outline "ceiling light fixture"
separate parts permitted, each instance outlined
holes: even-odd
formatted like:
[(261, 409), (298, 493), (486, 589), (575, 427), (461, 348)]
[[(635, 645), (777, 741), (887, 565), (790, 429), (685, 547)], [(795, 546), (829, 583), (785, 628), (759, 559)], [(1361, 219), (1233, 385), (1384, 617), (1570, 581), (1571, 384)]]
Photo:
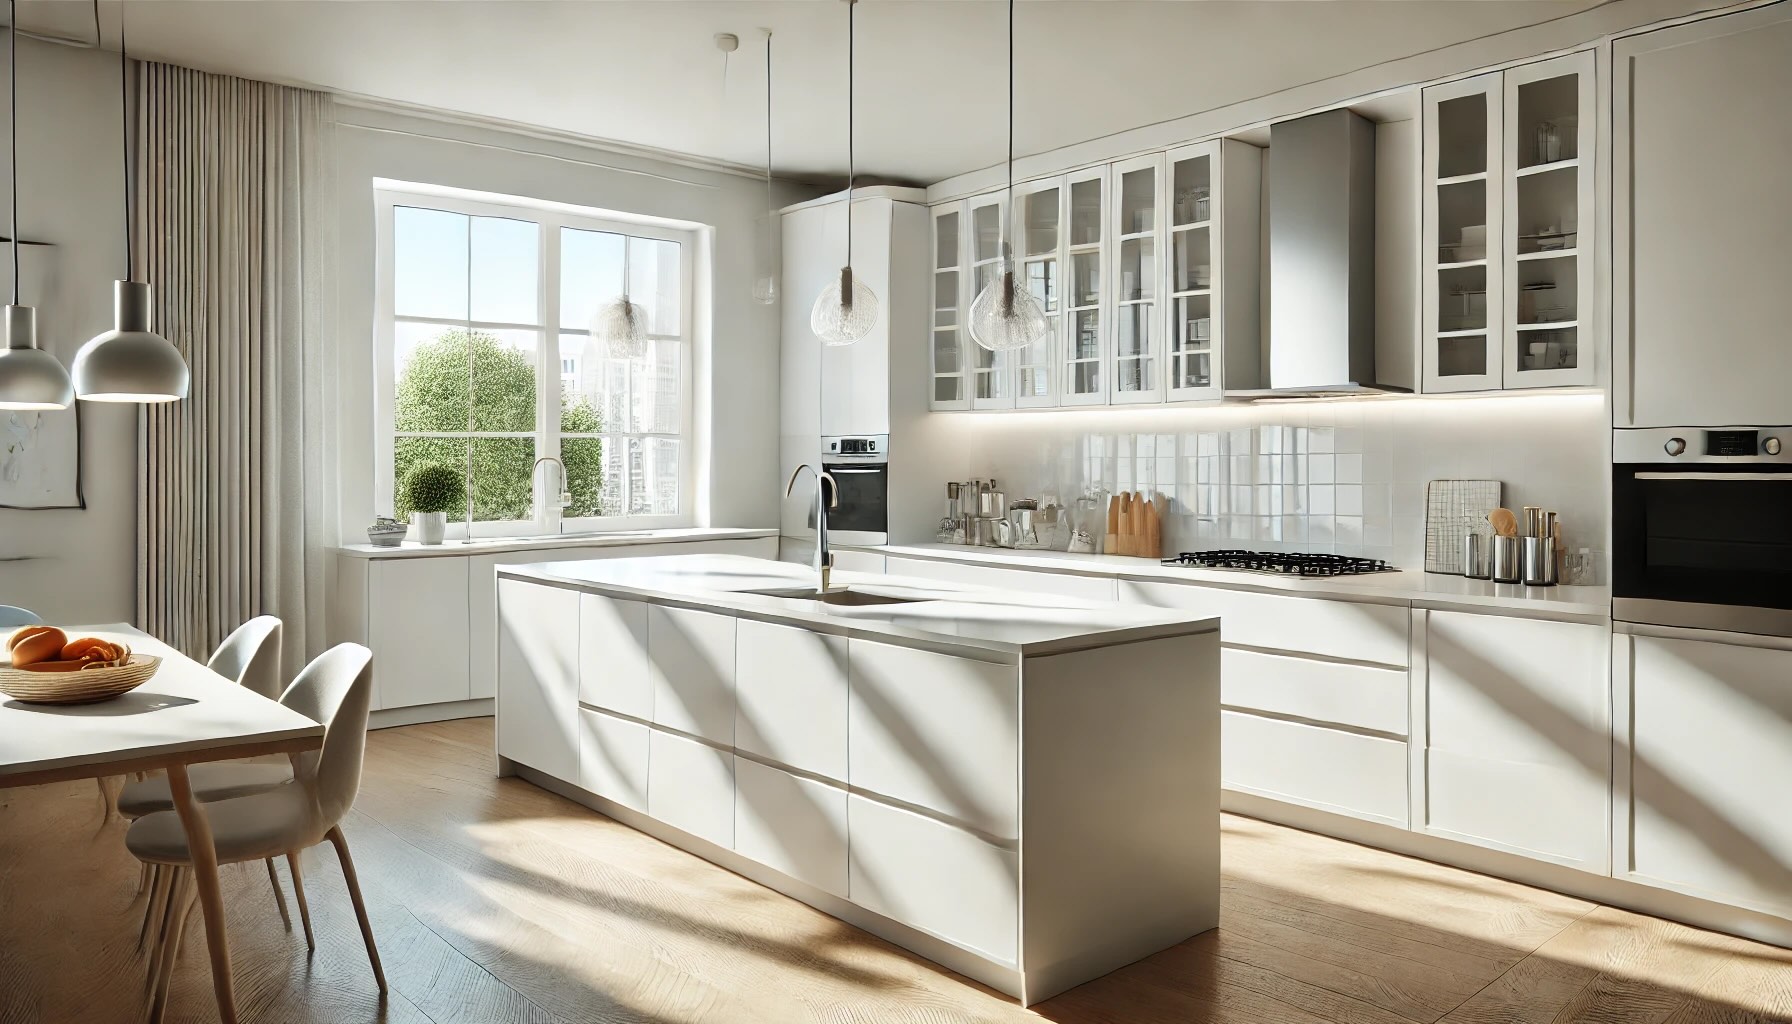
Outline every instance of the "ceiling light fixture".
[(648, 313), (642, 305), (632, 302), (629, 295), (630, 265), (632, 261), (629, 242), (625, 235), (623, 250), (623, 288), (620, 296), (600, 306), (592, 322), (591, 334), (609, 358), (624, 359), (645, 357), (647, 350), (647, 327)]
[(768, 28), (765, 32), (765, 153), (766, 220), (764, 236), (764, 264), (761, 274), (756, 277), (753, 292), (754, 301), (764, 305), (772, 305), (778, 301), (778, 266), (775, 241), (781, 227), (774, 208), (772, 168), (772, 33)]
[[(128, 61), (125, 36), (124, 5), (120, 3), (120, 75), (122, 162), (124, 177), (125, 234), (127, 276), (114, 284), (115, 327), (92, 338), (78, 352), (73, 363), (73, 386), (81, 400), (128, 403), (162, 403), (186, 398), (190, 381), (190, 368), (172, 343), (150, 330), (152, 303), (150, 284), (135, 280), (132, 238), (128, 86)], [(97, 48), (100, 42), (98, 0), (93, 1)]]
[(18, 128), (16, 26), (16, 0), (9, 0), (9, 24), (8, 41), (10, 72), (9, 90), (10, 114), (11, 209), (12, 303), (5, 308), (4, 326), (5, 346), (0, 352), (0, 410), (41, 411), (66, 409), (75, 399), (69, 374), (54, 357), (36, 346), (36, 308), (19, 305), (20, 280), (18, 207), (19, 175), (17, 144)]
[(853, 140), (854, 118), (854, 16), (857, 0), (845, 0), (848, 7), (848, 134), (849, 174), (846, 204), (847, 261), (838, 278), (825, 288), (815, 302), (811, 316), (811, 329), (825, 346), (841, 346), (853, 344), (868, 335), (878, 321), (878, 298), (870, 288), (854, 276), (851, 265), (852, 245), (852, 203), (855, 174)]
[(993, 351), (1024, 349), (1045, 337), (1051, 327), (1037, 298), (1017, 284), (1011, 243), (1013, 216), (1013, 152), (1015, 96), (1014, 19), (1015, 0), (1008, 1), (1008, 115), (1007, 190), (1005, 198), (1009, 226), (1004, 239), (998, 276), (988, 284), (974, 300), (969, 311), (969, 329), (972, 339), (983, 348)]

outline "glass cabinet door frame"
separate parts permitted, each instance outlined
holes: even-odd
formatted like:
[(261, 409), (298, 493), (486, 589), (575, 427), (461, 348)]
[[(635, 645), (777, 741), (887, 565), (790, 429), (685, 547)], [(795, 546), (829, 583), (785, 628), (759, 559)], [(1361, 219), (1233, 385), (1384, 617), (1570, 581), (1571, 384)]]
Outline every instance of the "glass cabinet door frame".
[[(1503, 387), (1510, 389), (1541, 387), (1594, 385), (1597, 381), (1596, 303), (1597, 286), (1594, 256), (1597, 236), (1595, 167), (1597, 111), (1594, 50), (1588, 50), (1510, 68), (1504, 72), (1503, 197), (1505, 214), (1502, 236), (1505, 289), (1501, 309), (1504, 330)], [(1575, 285), (1575, 317), (1553, 326), (1575, 330), (1576, 366), (1558, 369), (1522, 370), (1521, 361), (1530, 338), (1540, 332), (1535, 326), (1521, 324), (1519, 312), (1521, 266), (1535, 260), (1572, 261)], [(1520, 88), (1526, 84), (1576, 75), (1577, 118), (1575, 158), (1523, 168), (1527, 140), (1521, 139)], [(1538, 174), (1572, 176), (1575, 184), (1576, 245), (1560, 254), (1521, 254), (1518, 235), (1523, 228), (1520, 207), (1520, 180)]]
[[(1029, 395), (1022, 391), (1022, 365), (1025, 353), (1016, 353), (1013, 359), (1015, 406), (1021, 409), (1058, 406), (1061, 375), (1060, 360), (1060, 340), (1064, 334), (1063, 322), (1066, 315), (1067, 280), (1068, 192), (1062, 175), (1020, 183), (1015, 186), (1013, 207), (1010, 214), (1014, 232), (1014, 250), (1015, 270), (1019, 286), (1028, 288), (1028, 268), (1031, 263), (1051, 259), (1056, 266), (1057, 298), (1056, 310), (1047, 309), (1047, 321), (1052, 326), (1045, 341), (1045, 359), (1043, 363), (1025, 365), (1045, 371), (1047, 383), (1044, 395)], [(1028, 230), (1026, 215), (1028, 198), (1053, 189), (1057, 194), (1057, 227), (1055, 243), (1049, 253), (1031, 253), (1026, 235)]]
[[(1055, 376), (1060, 405), (1066, 407), (1104, 405), (1108, 403), (1111, 386), (1109, 355), (1112, 350), (1113, 328), (1112, 286), (1109, 199), (1112, 184), (1107, 163), (1068, 173), (1062, 179), (1064, 218), (1062, 224), (1064, 260), (1064, 311), (1058, 346), (1058, 364)], [(1073, 240), (1075, 208), (1072, 202), (1076, 185), (1094, 181), (1101, 194), (1097, 242), (1077, 244)], [(1078, 255), (1093, 256), (1099, 279), (1093, 307), (1076, 303), (1075, 261)], [(1079, 361), (1073, 358), (1075, 351), (1076, 314), (1080, 311), (1093, 312), (1097, 321), (1097, 353), (1095, 357)], [(1075, 366), (1079, 362), (1094, 364), (1100, 387), (1087, 393), (1076, 393), (1073, 388)]]
[[(1222, 398), (1226, 311), (1224, 307), (1225, 243), (1225, 186), (1221, 139), (1172, 149), (1167, 155), (1160, 190), (1160, 201), (1165, 227), (1165, 242), (1162, 263), (1162, 290), (1166, 327), (1163, 354), (1164, 399), (1168, 402), (1212, 401)], [(1204, 296), (1208, 299), (1209, 334), (1206, 350), (1209, 361), (1209, 384), (1204, 387), (1180, 387), (1175, 367), (1187, 325), (1179, 310), (1182, 300)], [(1175, 172), (1179, 164), (1201, 159), (1208, 161), (1209, 203), (1208, 218), (1177, 223)], [(1207, 288), (1178, 290), (1176, 247), (1181, 236), (1203, 231), (1207, 235), (1210, 275)]]
[[(1162, 198), (1166, 164), (1164, 152), (1112, 163), (1109, 168), (1107, 229), (1109, 239), (1105, 287), (1108, 298), (1105, 386), (1110, 404), (1154, 404), (1163, 402), (1167, 350), (1167, 256), (1165, 207)], [(1120, 390), (1120, 321), (1123, 307), (1142, 303), (1123, 297), (1119, 284), (1126, 241), (1149, 239), (1151, 244), (1153, 265), (1146, 285), (1150, 296), (1145, 325), (1149, 366), (1141, 379), (1142, 388), (1133, 392)], [(1125, 198), (1123, 183), (1127, 174), (1142, 170), (1152, 171), (1150, 227), (1136, 232), (1124, 232), (1121, 220)]]
[[(928, 382), (929, 408), (936, 411), (961, 411), (970, 409), (970, 385), (967, 320), (968, 314), (966, 257), (967, 204), (961, 200), (936, 205), (930, 208), (930, 261), (933, 265), (930, 272), (929, 291), (933, 304), (929, 317), (928, 337), (930, 374)], [(938, 324), (938, 313), (942, 306), (942, 298), (949, 298), (955, 311), (955, 324), (952, 332), (958, 359), (956, 372), (942, 372), (938, 365), (937, 335), (945, 332)], [(947, 267), (939, 265), (939, 221), (949, 216), (957, 216), (957, 231), (953, 247), (954, 265)], [(955, 401), (937, 399), (937, 381), (943, 377), (957, 377), (959, 398)], [(939, 272), (954, 271), (956, 283), (953, 296), (943, 297), (938, 294)]]
[[(1422, 390), (1429, 393), (1499, 390), (1502, 385), (1502, 367), (1506, 359), (1504, 302), (1505, 262), (1504, 192), (1497, 179), (1506, 160), (1502, 74), (1494, 72), (1426, 88), (1423, 93), (1424, 135), (1423, 143), (1422, 280)], [(1445, 102), (1466, 97), (1481, 97), (1485, 105), (1485, 163), (1481, 172), (1441, 177), (1438, 173), (1442, 154), (1439, 107)], [(1442, 253), (1440, 189), (1481, 181), (1484, 189), (1486, 251), (1482, 260), (1444, 260)], [(1440, 329), (1440, 319), (1446, 298), (1442, 293), (1441, 273), (1482, 267), (1486, 283), (1486, 331)], [(1443, 348), (1453, 339), (1484, 335), (1485, 362), (1482, 374), (1443, 374)]]
[[(977, 344), (969, 332), (970, 307), (983, 287), (979, 271), (988, 267), (993, 280), (1000, 273), (1002, 246), (1010, 237), (1011, 226), (1009, 192), (1005, 188), (966, 199), (961, 239), (964, 246), (963, 273), (960, 278), (965, 301), (962, 306), (963, 346), (971, 406), (974, 410), (1005, 410), (1014, 408), (1017, 383), (1013, 358), (1009, 353), (992, 352)], [(994, 207), (998, 213), (998, 231), (995, 254), (991, 257), (979, 259), (976, 249), (976, 218), (978, 211)], [(989, 378), (994, 394), (988, 398), (978, 396), (984, 376)], [(991, 360), (988, 368), (980, 367), (983, 359)]]

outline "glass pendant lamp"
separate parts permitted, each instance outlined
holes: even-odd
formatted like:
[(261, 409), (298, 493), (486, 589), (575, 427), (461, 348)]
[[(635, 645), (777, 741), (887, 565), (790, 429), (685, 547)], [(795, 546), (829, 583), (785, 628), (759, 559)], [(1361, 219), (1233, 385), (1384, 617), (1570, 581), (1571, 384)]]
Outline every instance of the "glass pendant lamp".
[[(115, 327), (86, 342), (73, 361), (73, 386), (78, 398), (88, 401), (135, 403), (162, 403), (186, 398), (190, 382), (190, 369), (174, 345), (150, 330), (152, 297), (149, 284), (134, 280), (134, 257), (132, 244), (128, 88), (128, 61), (121, 4), (120, 11), (120, 85), (127, 266), (126, 279), (114, 282)], [(98, 26), (98, 0), (94, 2), (95, 22)]]
[(865, 337), (876, 325), (878, 318), (878, 299), (872, 289), (854, 277), (851, 265), (852, 243), (852, 204), (855, 170), (853, 143), (854, 16), (857, 0), (847, 0), (849, 15), (848, 132), (849, 175), (846, 205), (847, 261), (838, 278), (827, 286), (816, 300), (811, 315), (811, 329), (825, 346), (841, 346), (853, 344)]
[(1004, 240), (997, 276), (974, 299), (969, 311), (969, 331), (973, 340), (983, 348), (993, 351), (1024, 349), (1044, 338), (1050, 328), (1044, 311), (1037, 299), (1017, 282), (1011, 244), (1012, 227), (1014, 110), (1015, 106), (1014, 0), (1008, 0), (1008, 110), (1007, 192), (1005, 200), (1010, 210), (1008, 238)]
[(627, 359), (644, 357), (647, 352), (648, 315), (645, 307), (630, 300), (629, 285), (631, 256), (628, 243), (625, 238), (623, 257), (623, 288), (620, 296), (600, 306), (592, 321), (591, 336), (610, 358)]
[(36, 346), (36, 308), (18, 305), (20, 276), (19, 255), (17, 128), (18, 124), (16, 30), (16, 0), (9, 0), (9, 46), (11, 126), (10, 157), (12, 170), (11, 231), (11, 249), (13, 266), (12, 303), (5, 307), (4, 323), (5, 347), (0, 350), (0, 410), (41, 411), (66, 409), (75, 399), (69, 375), (54, 357)]
[(763, 258), (764, 264), (753, 285), (753, 299), (764, 305), (774, 305), (778, 300), (778, 266), (776, 238), (781, 228), (773, 200), (772, 155), (772, 32), (765, 30), (765, 159), (766, 221)]

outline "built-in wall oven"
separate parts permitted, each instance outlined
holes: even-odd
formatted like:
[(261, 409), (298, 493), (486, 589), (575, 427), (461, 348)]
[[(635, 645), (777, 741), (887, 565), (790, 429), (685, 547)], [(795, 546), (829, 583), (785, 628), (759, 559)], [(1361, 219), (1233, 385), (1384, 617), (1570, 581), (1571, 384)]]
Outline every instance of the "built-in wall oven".
[(842, 544), (883, 545), (888, 539), (888, 435), (860, 435), (822, 438), (823, 468), (834, 482), (837, 503), (829, 509), (828, 527), (832, 542)]
[(1725, 428), (1656, 428), (1615, 430), (1613, 493), (1613, 616), (1617, 621), (1792, 637), (1792, 454), (1784, 442), (1792, 439), (1792, 427), (1749, 427)]

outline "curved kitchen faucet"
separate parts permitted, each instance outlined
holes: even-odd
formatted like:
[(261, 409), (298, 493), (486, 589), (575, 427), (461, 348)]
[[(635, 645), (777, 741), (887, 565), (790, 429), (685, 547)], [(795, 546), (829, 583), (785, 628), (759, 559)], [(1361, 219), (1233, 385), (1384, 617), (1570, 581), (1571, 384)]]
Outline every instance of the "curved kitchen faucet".
[(829, 588), (832, 560), (828, 539), (827, 514), (829, 508), (837, 507), (838, 496), (836, 483), (831, 475), (825, 471), (818, 471), (807, 464), (801, 464), (794, 470), (787, 484), (786, 498), (793, 494), (795, 484), (802, 471), (808, 470), (817, 477), (817, 498), (815, 510), (816, 539), (813, 565), (819, 575), (818, 593), (826, 593)]

